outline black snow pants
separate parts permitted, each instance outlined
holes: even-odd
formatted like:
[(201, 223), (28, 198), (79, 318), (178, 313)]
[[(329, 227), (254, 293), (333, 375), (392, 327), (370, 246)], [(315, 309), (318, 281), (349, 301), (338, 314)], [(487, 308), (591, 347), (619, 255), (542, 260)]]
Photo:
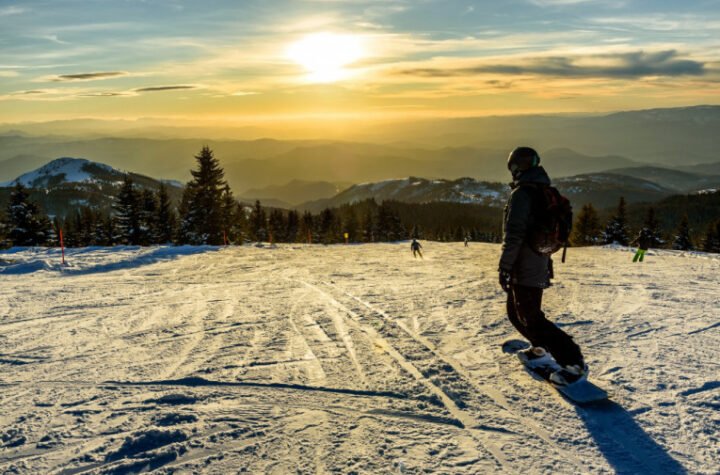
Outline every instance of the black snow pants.
[(561, 366), (565, 366), (577, 364), (582, 367), (585, 363), (579, 347), (570, 336), (546, 318), (544, 313), (541, 309), (543, 289), (532, 287), (512, 285), (508, 293), (507, 306), (507, 311), (509, 319), (515, 328), (535, 347), (541, 347), (550, 353)]

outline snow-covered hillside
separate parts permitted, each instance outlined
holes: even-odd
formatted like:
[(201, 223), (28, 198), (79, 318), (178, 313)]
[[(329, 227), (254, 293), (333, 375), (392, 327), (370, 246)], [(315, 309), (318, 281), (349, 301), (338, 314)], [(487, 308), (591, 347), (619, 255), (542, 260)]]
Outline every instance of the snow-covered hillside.
[[(53, 216), (65, 216), (74, 214), (81, 205), (107, 212), (111, 210), (124, 179), (129, 176), (138, 188), (157, 192), (162, 182), (166, 185), (167, 191), (173, 201), (178, 202), (184, 185), (174, 180), (160, 180), (130, 172), (122, 171), (101, 163), (81, 158), (64, 157), (53, 160), (39, 168), (21, 175), (14, 180), (0, 184), (0, 188), (13, 186), (18, 182), (34, 191), (33, 199), (39, 203), (44, 211)], [(0, 190), (0, 205), (4, 194), (8, 196), (9, 190)]]
[(329, 199), (307, 203), (302, 207), (314, 210), (320, 210), (326, 207), (336, 207), (344, 204), (353, 203), (369, 199), (375, 199), (378, 203), (387, 200), (393, 200), (410, 203), (424, 203), (442, 201), (450, 202), (482, 204), (490, 206), (502, 206), (507, 195), (507, 186), (499, 183), (482, 182), (469, 178), (462, 178), (455, 180), (439, 179), (433, 180), (414, 177), (409, 177), (402, 179), (393, 179), (376, 182), (354, 185)]
[(183, 184), (176, 180), (158, 180), (131, 172), (122, 171), (105, 164), (81, 158), (62, 157), (51, 161), (39, 168), (21, 175), (15, 179), (4, 183), (0, 183), (0, 187), (9, 187), (19, 182), (26, 187), (44, 189), (50, 189), (58, 187), (67, 188), (72, 185), (85, 184), (95, 185), (100, 188), (105, 187), (116, 188), (120, 186), (126, 176), (130, 176), (139, 186), (149, 188), (157, 188), (161, 182), (172, 188), (183, 188)]
[(524, 372), (517, 361), (500, 350), (501, 342), (516, 336), (504, 317), (504, 295), (496, 282), (498, 245), (424, 243), (425, 260), (412, 260), (407, 243), (342, 246), (285, 245), (274, 248), (102, 248), (70, 250), (66, 268), (61, 267), (59, 251), (16, 249), (0, 253), (0, 473), (131, 473), (158, 468), (161, 473), (523, 473), (706, 473), (716, 473), (720, 463), (720, 379), (717, 350), (720, 345), (720, 257), (698, 253), (651, 251), (643, 264), (632, 264), (629, 249), (570, 249), (567, 264), (556, 264), (557, 283), (545, 293), (545, 309), (584, 348), (593, 380), (611, 393), (612, 402), (590, 407), (576, 407)]
[[(503, 207), (510, 189), (506, 184), (481, 181), (470, 178), (462, 178), (455, 180), (435, 180), (413, 177), (403, 178), (355, 185), (328, 199), (305, 203), (300, 207), (314, 211), (319, 211), (327, 207), (335, 207), (345, 204), (371, 199), (381, 202), (385, 200), (392, 200), (411, 203), (446, 202), (480, 204), (495, 207)], [(629, 202), (654, 202), (677, 192), (672, 189), (651, 181), (640, 178), (611, 173), (593, 173), (561, 178), (553, 180), (553, 184), (579, 208), (589, 202), (598, 207), (614, 206), (621, 195)]]
[(37, 169), (22, 175), (12, 181), (0, 185), (1, 186), (10, 186), (17, 182), (27, 187), (36, 188), (46, 188), (60, 184), (75, 183), (97, 183), (101, 181), (122, 181), (125, 173), (104, 164), (80, 158), (63, 157), (56, 159)]

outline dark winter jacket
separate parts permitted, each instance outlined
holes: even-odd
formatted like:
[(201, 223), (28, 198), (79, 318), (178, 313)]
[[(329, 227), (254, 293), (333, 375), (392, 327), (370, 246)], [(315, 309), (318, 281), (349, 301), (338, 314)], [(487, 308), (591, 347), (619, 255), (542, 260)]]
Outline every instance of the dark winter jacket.
[(537, 253), (530, 248), (527, 241), (529, 232), (533, 228), (539, 195), (536, 185), (550, 185), (550, 178), (542, 167), (534, 167), (521, 174), (511, 185), (513, 189), (505, 209), (504, 215), (502, 252), (499, 265), (500, 269), (511, 273), (515, 284), (532, 287), (545, 288), (550, 285), (550, 261), (549, 257)]
[(645, 228), (644, 227), (633, 242), (633, 243), (637, 243), (639, 248), (643, 250), (648, 250), (654, 242), (652, 232)]

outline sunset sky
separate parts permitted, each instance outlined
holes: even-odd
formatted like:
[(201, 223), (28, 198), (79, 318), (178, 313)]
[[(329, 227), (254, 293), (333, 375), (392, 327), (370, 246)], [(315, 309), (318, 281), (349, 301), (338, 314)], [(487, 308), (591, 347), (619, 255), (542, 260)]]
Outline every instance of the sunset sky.
[(589, 112), (720, 103), (720, 0), (653, 1), (531, 0), (479, 1), (429, 0), (311, 0), (177, 1), (155, 0), (36, 1), (0, 0), (0, 122), (38, 121), (79, 117), (124, 118), (157, 117), (249, 121), (256, 119), (326, 117), (418, 117), (557, 112)]

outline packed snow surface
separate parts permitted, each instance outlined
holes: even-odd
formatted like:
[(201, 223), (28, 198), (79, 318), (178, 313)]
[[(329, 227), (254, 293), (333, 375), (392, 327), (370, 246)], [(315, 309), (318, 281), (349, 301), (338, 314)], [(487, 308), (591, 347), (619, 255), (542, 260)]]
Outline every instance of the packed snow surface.
[(584, 349), (593, 381), (609, 391), (612, 401), (584, 408), (570, 403), (550, 387), (527, 374), (513, 356), (502, 354), (501, 343), (517, 336), (504, 316), (504, 294), (495, 281), (499, 246), (487, 244), (444, 244), (424, 242), (425, 260), (412, 260), (408, 243), (337, 246), (98, 248), (71, 250), (63, 267), (57, 250), (15, 249), (0, 253), (0, 473), (131, 473), (154, 470), (164, 473), (468, 473), (624, 473), (718, 473), (720, 443), (720, 258), (700, 253), (649, 251), (644, 263), (632, 264), (632, 250), (624, 248), (569, 249), (567, 264), (556, 263), (557, 281), (545, 294), (544, 308)]

